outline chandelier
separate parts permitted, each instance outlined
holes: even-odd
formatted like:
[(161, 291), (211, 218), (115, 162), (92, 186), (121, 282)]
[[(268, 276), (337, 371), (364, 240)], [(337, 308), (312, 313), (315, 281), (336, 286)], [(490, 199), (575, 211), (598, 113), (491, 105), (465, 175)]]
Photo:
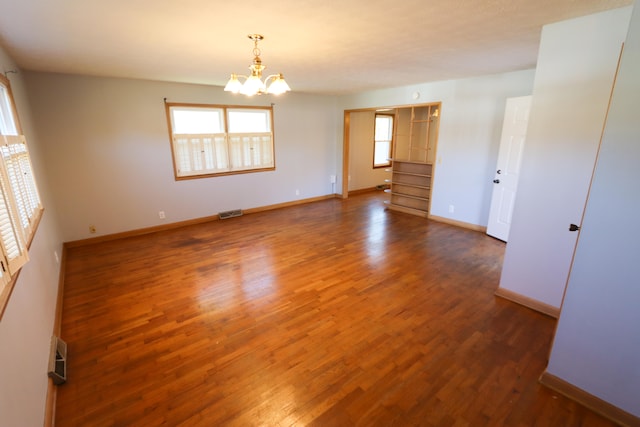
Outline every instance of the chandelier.
[[(262, 72), (266, 67), (262, 65), (260, 57), (261, 52), (257, 43), (265, 38), (259, 34), (249, 34), (247, 37), (254, 41), (253, 56), (254, 54), (253, 63), (249, 67), (251, 74), (248, 76), (232, 73), (230, 78), (223, 91), (229, 91), (235, 93), (240, 93), (249, 96), (265, 93), (277, 95), (291, 90), (281, 73), (267, 76), (263, 83), (262, 78)], [(244, 82), (240, 82), (239, 78), (243, 78)]]

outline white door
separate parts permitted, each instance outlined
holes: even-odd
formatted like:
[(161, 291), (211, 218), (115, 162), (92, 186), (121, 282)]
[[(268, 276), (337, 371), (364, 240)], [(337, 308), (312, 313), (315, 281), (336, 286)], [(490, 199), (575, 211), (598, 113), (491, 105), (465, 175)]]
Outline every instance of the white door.
[(505, 114), (494, 183), (487, 232), (490, 235), (506, 242), (508, 238), (518, 182), (531, 102), (531, 95), (507, 99)]

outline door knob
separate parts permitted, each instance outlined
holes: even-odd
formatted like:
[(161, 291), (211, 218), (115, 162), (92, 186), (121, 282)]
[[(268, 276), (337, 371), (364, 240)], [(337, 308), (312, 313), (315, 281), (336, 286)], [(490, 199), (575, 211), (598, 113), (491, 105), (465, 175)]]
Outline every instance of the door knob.
[(580, 227), (578, 225), (574, 224), (570, 224), (569, 229), (569, 231), (573, 231), (572, 232), (580, 230)]
[(500, 182), (500, 180), (499, 179), (495, 179), (492, 181), (496, 184), (499, 184)]

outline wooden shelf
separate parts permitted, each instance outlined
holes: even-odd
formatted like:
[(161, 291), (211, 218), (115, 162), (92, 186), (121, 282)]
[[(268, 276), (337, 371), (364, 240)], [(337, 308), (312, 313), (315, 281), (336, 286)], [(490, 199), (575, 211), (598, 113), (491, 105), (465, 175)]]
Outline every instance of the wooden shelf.
[(429, 205), (431, 186), (431, 180), (432, 164), (410, 161), (394, 160), (391, 169), (392, 176), (390, 180), (391, 188), (385, 191), (391, 195), (388, 206), (404, 212), (426, 216), (429, 209)]
[(411, 175), (415, 176), (426, 177), (430, 178), (431, 174), (415, 173), (399, 171), (392, 171), (393, 173), (403, 175)]
[[(410, 194), (405, 192), (401, 192), (397, 190), (395, 191), (394, 191), (390, 189), (385, 189), (384, 191), (389, 194), (393, 195), (400, 196), (417, 199), (420, 200), (428, 200), (428, 197), (423, 196), (414, 194)], [(416, 188), (418, 187), (413, 187)]]
[(397, 205), (395, 205), (388, 201), (383, 202), (386, 204), (388, 209), (396, 211), (415, 215), (420, 216), (427, 217), (428, 213), (424, 211), (420, 210)]
[[(386, 178), (384, 182), (390, 184), (401, 185), (407, 186), (407, 184), (402, 182), (394, 181), (387, 179)], [(412, 184), (409, 186), (417, 188), (430, 189), (430, 186), (426, 185)]]

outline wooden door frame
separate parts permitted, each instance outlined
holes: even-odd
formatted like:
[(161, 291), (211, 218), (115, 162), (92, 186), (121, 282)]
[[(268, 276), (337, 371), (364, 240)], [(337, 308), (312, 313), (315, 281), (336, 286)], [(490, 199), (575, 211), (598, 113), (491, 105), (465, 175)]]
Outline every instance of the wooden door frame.
[(350, 117), (352, 110), (345, 110), (344, 113), (343, 124), (344, 122), (343, 131), (343, 145), (342, 186), (342, 199), (348, 199), (348, 185), (349, 167), (350, 135)]
[(342, 155), (343, 159), (342, 170), (342, 190), (341, 199), (348, 199), (349, 174), (350, 148), (350, 125), (351, 113), (366, 112), (372, 111), (373, 112), (378, 112), (381, 110), (394, 110), (398, 108), (412, 107), (410, 106), (393, 106), (391, 107), (376, 107), (344, 110), (343, 127), (343, 151)]
[[(393, 106), (385, 107), (377, 107), (354, 109), (344, 110), (343, 123), (343, 151), (342, 156), (343, 160), (342, 165), (342, 194), (340, 195), (343, 200), (348, 198), (349, 175), (350, 149), (350, 129), (351, 113), (364, 112), (370, 111), (377, 112), (383, 110), (395, 110), (401, 108), (423, 107), (428, 106), (438, 105), (441, 114), (442, 106), (442, 102), (440, 101), (426, 103)], [(436, 134), (436, 141), (438, 141), (439, 135), (439, 125), (438, 128), (438, 134)], [(435, 170), (435, 159), (434, 161), (434, 172)], [(432, 189), (433, 187), (433, 176), (432, 178)], [(431, 205), (431, 199), (429, 205)]]

